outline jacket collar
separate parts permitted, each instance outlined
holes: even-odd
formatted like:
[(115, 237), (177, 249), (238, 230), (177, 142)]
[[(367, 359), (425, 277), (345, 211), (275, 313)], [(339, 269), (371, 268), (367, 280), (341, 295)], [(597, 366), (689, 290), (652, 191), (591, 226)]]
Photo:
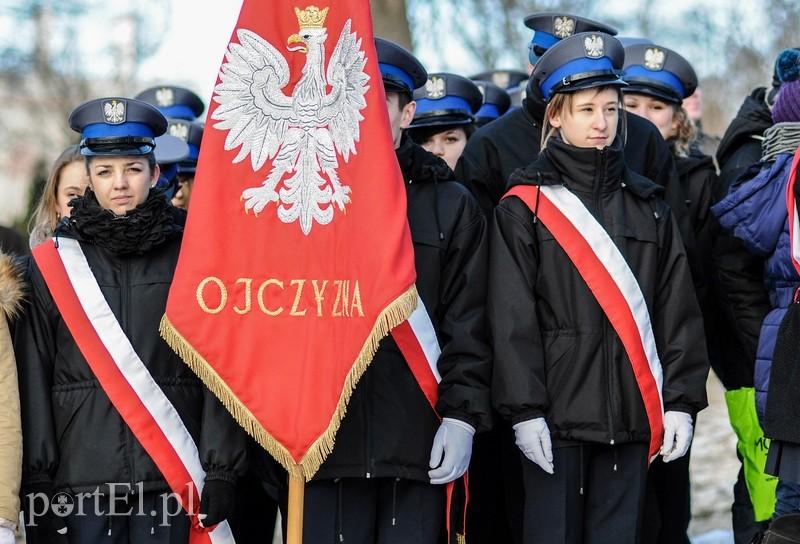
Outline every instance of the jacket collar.
[(551, 138), (542, 154), (547, 157), (564, 184), (573, 191), (586, 193), (603, 192), (609, 192), (619, 189), (622, 181), (625, 168), (622, 144), (619, 137), (611, 145), (601, 150), (594, 148), (580, 148), (568, 144), (559, 138)]
[(403, 133), (400, 145), (396, 150), (396, 155), (406, 184), (450, 181), (455, 180), (453, 172), (445, 162), (412, 141), (410, 137)]

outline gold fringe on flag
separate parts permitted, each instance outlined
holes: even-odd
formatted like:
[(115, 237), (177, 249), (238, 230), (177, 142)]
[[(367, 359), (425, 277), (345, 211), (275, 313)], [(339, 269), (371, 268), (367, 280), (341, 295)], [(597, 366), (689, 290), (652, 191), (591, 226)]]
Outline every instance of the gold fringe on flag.
[(252, 413), (239, 399), (203, 356), (197, 352), (173, 325), (166, 314), (162, 317), (159, 328), (161, 336), (218, 398), (238, 423), (292, 475), (301, 476), (307, 481), (311, 479), (333, 449), (336, 435), (355, 387), (373, 359), (380, 342), (392, 329), (406, 320), (417, 307), (418, 296), (416, 288), (413, 284), (409, 289), (389, 304), (378, 316), (370, 334), (365, 341), (345, 380), (338, 404), (326, 429), (312, 444), (300, 462), (296, 463), (288, 450), (266, 430)]

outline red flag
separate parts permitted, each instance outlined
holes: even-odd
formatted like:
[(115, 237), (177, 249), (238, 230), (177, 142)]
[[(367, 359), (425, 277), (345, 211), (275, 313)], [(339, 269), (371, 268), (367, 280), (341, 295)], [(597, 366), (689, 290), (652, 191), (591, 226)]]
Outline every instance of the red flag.
[(182, 250), (161, 327), (162, 335), (215, 393), (244, 428), (291, 472), (311, 478), (330, 451), (352, 390), (367, 367), (381, 338), (410, 315), (417, 303), (412, 245), (407, 225), (405, 188), (395, 157), (373, 38), (368, 0), (321, 1), (316, 6), (278, 0), (269, 2), (245, 0), (224, 59), (209, 111)]

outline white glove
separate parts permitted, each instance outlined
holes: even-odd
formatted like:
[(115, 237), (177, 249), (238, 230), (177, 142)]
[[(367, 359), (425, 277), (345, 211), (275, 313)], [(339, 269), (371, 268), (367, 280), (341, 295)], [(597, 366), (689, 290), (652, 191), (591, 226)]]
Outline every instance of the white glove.
[(540, 467), (549, 474), (553, 474), (553, 462), (552, 447), (549, 429), (544, 418), (540, 417), (515, 424), (513, 428), (515, 432), (516, 444), (525, 456)]
[(446, 484), (462, 476), (468, 468), (471, 456), (473, 439), (475, 429), (470, 425), (460, 420), (449, 418), (444, 418), (434, 438), (429, 464), (431, 468), (429, 475), (432, 484)]
[(693, 435), (693, 424), (691, 416), (685, 412), (673, 411), (669, 411), (664, 414), (664, 438), (661, 453), (663, 457), (663, 462), (667, 463), (680, 458), (686, 454), (690, 446)]
[(15, 544), (16, 540), (15, 532), (11, 529), (4, 526), (0, 526), (0, 544)]

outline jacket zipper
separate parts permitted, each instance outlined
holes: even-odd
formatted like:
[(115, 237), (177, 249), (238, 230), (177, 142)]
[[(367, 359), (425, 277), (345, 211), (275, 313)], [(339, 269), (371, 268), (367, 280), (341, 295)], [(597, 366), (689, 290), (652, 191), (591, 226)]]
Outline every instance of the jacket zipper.
[[(128, 257), (122, 257), (120, 269), (121, 273), (120, 278), (121, 303), (120, 312), (120, 325), (125, 334), (128, 335), (128, 330), (129, 314), (130, 310), (129, 305), (129, 291), (130, 285), (129, 278), (130, 266)], [(131, 494), (135, 489), (136, 479), (133, 440), (131, 429), (122, 421), (125, 429), (126, 447), (128, 453), (131, 484)]]
[[(607, 399), (607, 413), (609, 429), (609, 444), (615, 445), (614, 433), (613, 396), (611, 382), (612, 370), (607, 338), (609, 324), (607, 318), (603, 318), (602, 333), (603, 354), (606, 377)], [(595, 185), (593, 189), (594, 203), (598, 221), (605, 228), (602, 200), (603, 187), (606, 180), (606, 156), (604, 150), (599, 150), (595, 173)]]

